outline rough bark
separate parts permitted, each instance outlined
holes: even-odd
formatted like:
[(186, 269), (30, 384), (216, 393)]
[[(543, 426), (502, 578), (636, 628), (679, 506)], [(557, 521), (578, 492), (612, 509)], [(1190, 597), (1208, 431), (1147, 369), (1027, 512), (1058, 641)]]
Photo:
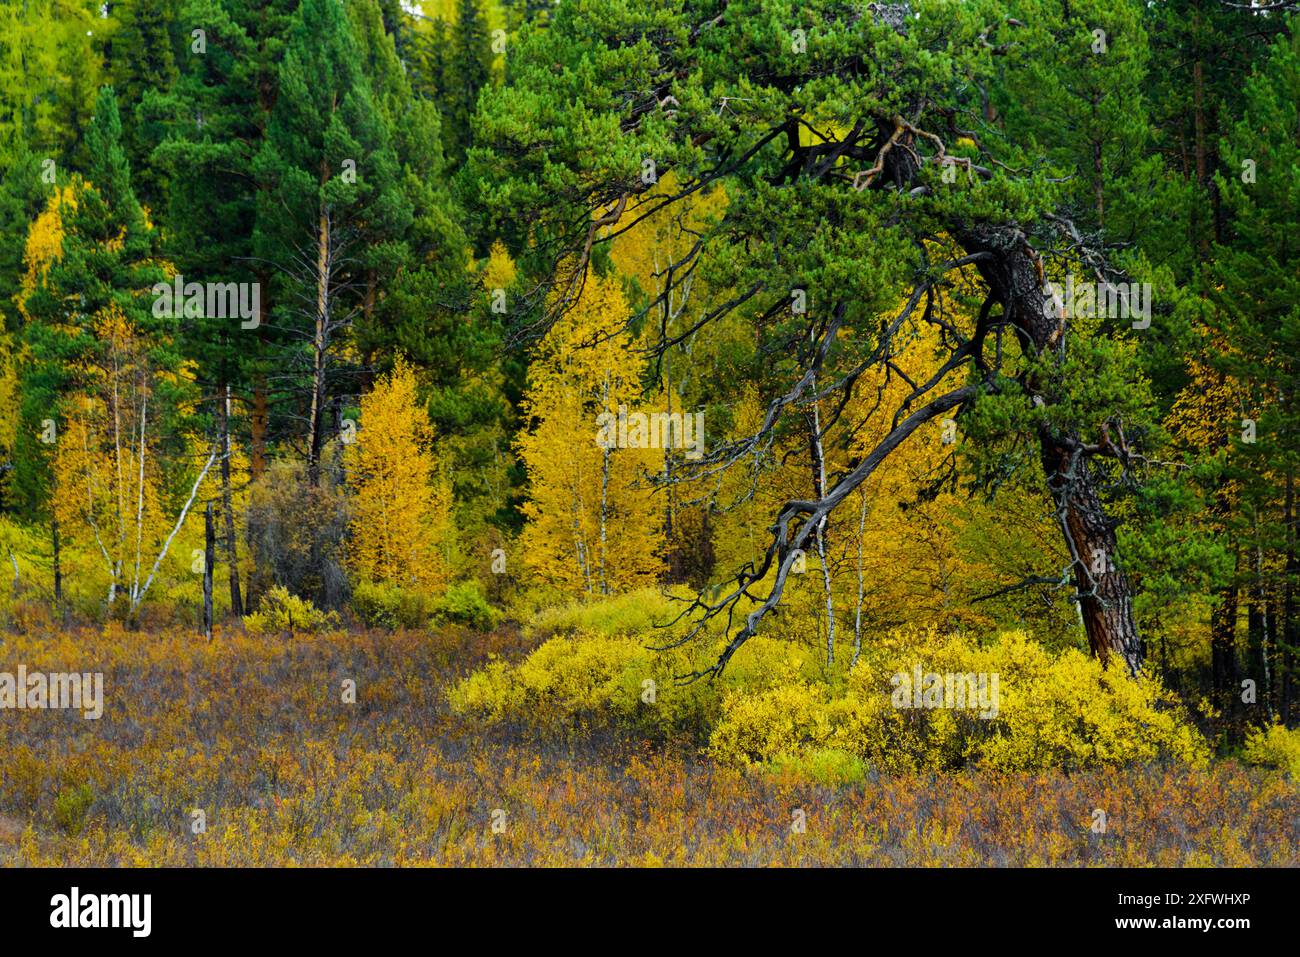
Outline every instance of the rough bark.
[(1297, 551), (1295, 528), (1296, 518), (1295, 483), (1293, 474), (1288, 470), (1285, 481), (1284, 524), (1286, 540), (1285, 575), (1283, 586), (1282, 611), (1280, 624), (1282, 641), (1278, 668), (1281, 680), (1280, 721), (1290, 727), (1294, 692), (1295, 649), (1300, 641), (1300, 623), (1297, 618), (1295, 583), (1300, 573), (1300, 555)]
[(1239, 573), (1240, 553), (1237, 554), (1232, 581), (1219, 590), (1219, 602), (1211, 616), (1211, 649), (1213, 697), (1231, 726), (1237, 713), (1239, 675), (1235, 638), (1239, 604), (1237, 577)]
[[(1096, 475), (1087, 455), (1081, 454), (1079, 437), (1044, 429), (1039, 436), (1041, 459), (1062, 530), (1070, 551), (1080, 610), (1092, 652), (1103, 662), (1114, 654), (1135, 674), (1142, 666), (1143, 648), (1132, 613), (1132, 586), (1126, 573), (1116, 561), (1116, 522), (1108, 517), (1098, 493)], [(975, 265), (1004, 312), (1004, 317), (1039, 355), (1057, 347), (1064, 332), (1061, 319), (1045, 314), (1042, 273), (1037, 258), (1021, 232), (1009, 226), (977, 226), (958, 231), (957, 239), (968, 253), (989, 253)]]
[[(831, 573), (827, 558), (825, 540), (827, 519), (824, 515), (815, 530), (815, 542), (822, 571), (827, 630), (826, 647), (828, 668), (834, 664), (835, 632), (835, 619)], [(810, 461), (815, 498), (819, 500), (825, 496), (826, 479), (825, 460), (822, 438), (819, 403), (814, 401), (807, 417), (809, 437)], [(816, 377), (812, 381), (812, 389), (816, 391)]]
[[(310, 483), (315, 486), (319, 479), (319, 468), (322, 443), (322, 408), (325, 396), (324, 383), (328, 320), (328, 266), (330, 235), (329, 217), (326, 208), (322, 205), (318, 219), (316, 273), (316, 305), (314, 321), (312, 380), (310, 403), (307, 465)], [(326, 173), (322, 170), (323, 179)]]
[(213, 634), (213, 568), (215, 561), (215, 534), (213, 504), (210, 500), (205, 506), (205, 537), (203, 591), (203, 622), (205, 639), (211, 641)]
[(255, 481), (263, 474), (266, 468), (266, 442), (269, 420), (269, 407), (265, 377), (260, 376), (254, 381), (252, 409), (250, 420), (251, 439), (250, 448), (250, 478)]
[(51, 522), (53, 558), (54, 600), (56, 606), (61, 607), (63, 598), (63, 579), (61, 559), (61, 545), (58, 520), (54, 517)]
[(229, 589), (232, 614), (237, 617), (242, 616), (243, 609), (232, 498), (230, 457), (231, 451), (230, 428), (231, 400), (231, 389), (228, 383), (224, 386), (220, 417), (222, 450), (221, 477), (221, 505), (223, 517), (225, 546), (229, 575)]

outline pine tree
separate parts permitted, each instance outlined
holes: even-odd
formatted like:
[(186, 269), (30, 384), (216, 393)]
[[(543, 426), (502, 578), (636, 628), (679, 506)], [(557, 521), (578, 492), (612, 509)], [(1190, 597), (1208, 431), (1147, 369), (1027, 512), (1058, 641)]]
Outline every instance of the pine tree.
[(166, 0), (129, 0), (114, 10), (121, 23), (113, 39), (112, 77), (120, 102), (127, 105), (124, 112), (125, 142), (132, 167), (137, 195), (149, 207), (160, 208), (164, 193), (151, 153), (163, 135), (163, 124), (150, 120), (151, 106), (171, 90), (179, 76), (173, 52), (173, 33), (176, 29), (174, 5)]
[[(180, 361), (174, 349), (175, 318), (154, 315), (152, 287), (167, 276), (158, 256), (158, 234), (136, 200), (123, 144), (116, 98), (111, 88), (102, 89), (86, 138), (94, 161), (85, 180), (77, 178), (52, 196), (44, 213), (35, 221), (27, 241), (26, 270), (19, 307), (24, 319), (23, 339), (32, 356), (23, 378), (23, 421), (16, 438), (15, 487), (21, 502), (36, 515), (43, 512), (49, 496), (49, 444), (41, 442), (44, 421), (60, 419), (65, 397), (85, 385), (84, 376), (105, 347), (95, 332), (103, 314), (121, 314), (125, 323), (149, 336), (151, 360), (156, 367), (174, 370)], [(168, 408), (168, 402), (158, 402), (156, 409)]]
[[(189, 318), (182, 329), (181, 346), (206, 394), (211, 397), (210, 413), (225, 453), (220, 462), (222, 543), (228, 569), (231, 611), (242, 613), (244, 597), (239, 574), (234, 500), (237, 486), (260, 473), (266, 460), (268, 389), (275, 333), (265, 313), (270, 299), (269, 268), (254, 255), (253, 245), (258, 185), (250, 173), (275, 97), (276, 75), (293, 3), (288, 0), (260, 3), (186, 0), (175, 19), (182, 37), (178, 79), (168, 93), (148, 93), (136, 111), (141, 126), (160, 130), (152, 162), (166, 176), (168, 201), (160, 211), (167, 225), (167, 255), (182, 275), (197, 281), (257, 285), (262, 312), (252, 324), (237, 319), (204, 316)], [(246, 433), (249, 445), (249, 477), (238, 473), (242, 457), (234, 453)], [(192, 33), (202, 28), (202, 44)]]
[[(101, 90), (85, 140), (93, 160), (86, 181), (76, 177), (56, 194), (33, 224), (26, 247), (26, 271), (19, 306), (25, 320), (24, 339), (30, 358), (24, 367), (22, 419), (17, 438), (18, 489), (33, 515), (51, 510), (66, 537), (79, 537), (103, 558), (110, 605), (125, 592), (133, 618), (171, 539), (161, 537), (159, 495), (176, 480), (192, 478), (185, 410), (189, 400), (175, 344), (178, 315), (155, 307), (154, 285), (167, 279), (166, 264), (158, 258), (158, 234), (134, 196), (115, 93), (107, 86)], [(176, 521), (181, 524), (200, 484), (217, 455), (213, 451), (199, 471)]]
[(1252, 599), (1250, 672), (1265, 690), (1266, 708), (1287, 723), (1294, 718), (1300, 690), (1296, 656), (1300, 655), (1300, 506), (1297, 502), (1297, 484), (1300, 480), (1300, 294), (1300, 276), (1294, 266), (1300, 258), (1300, 147), (1294, 132), (1300, 128), (1300, 33), (1275, 39), (1268, 58), (1245, 84), (1243, 115), (1220, 144), (1225, 167), (1215, 180), (1230, 218), (1228, 241), (1216, 248), (1210, 275), (1213, 331), (1223, 350), (1215, 356), (1215, 366), (1243, 388), (1245, 409), (1221, 427), (1231, 435), (1232, 476), (1242, 488), (1235, 532), (1248, 557), (1246, 580)]
[(409, 201), (403, 192), (391, 134), (361, 66), (361, 58), (348, 16), (335, 0), (306, 0), (297, 10), (279, 73), (279, 89), (264, 141), (253, 168), (264, 189), (259, 195), (255, 247), (261, 257), (277, 265), (275, 322), (293, 333), (285, 359), (300, 372), (307, 466), (313, 482), (318, 474), (336, 351), (360, 304), (355, 290), (365, 285), (360, 273), (379, 245), (402, 231), (412, 216)]
[(477, 0), (458, 0), (457, 13), (451, 39), (451, 54), (446, 66), (446, 78), (443, 85), (446, 95), (444, 138), (448, 159), (455, 164), (462, 162), (473, 141), (472, 122), (480, 90), (488, 84), (491, 74), (492, 53), (486, 25)]

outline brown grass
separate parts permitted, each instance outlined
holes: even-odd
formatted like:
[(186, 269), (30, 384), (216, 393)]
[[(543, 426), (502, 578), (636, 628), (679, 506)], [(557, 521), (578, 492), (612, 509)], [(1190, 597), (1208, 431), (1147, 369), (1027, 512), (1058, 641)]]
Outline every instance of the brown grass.
[[(716, 768), (683, 747), (660, 748), (576, 727), (562, 740), (536, 740), (517, 728), (486, 730), (449, 714), (442, 695), (447, 684), (494, 653), (514, 658), (526, 645), (513, 630), (489, 636), (451, 630), (437, 634), (362, 632), (312, 638), (221, 636), (210, 646), (188, 633), (133, 633), (113, 627), (58, 635), (4, 635), (0, 670), (104, 671), (106, 710), (99, 722), (59, 711), (0, 712), (0, 863), (11, 865), (573, 865), (1295, 865), (1300, 862), (1300, 787), (1279, 775), (1219, 761), (1206, 770), (1151, 766), (1078, 774), (870, 776), (859, 784), (831, 787), (792, 777), (747, 775)], [(357, 681), (358, 704), (340, 702), (343, 678)], [(1106, 834), (1090, 830), (1095, 808), (1107, 812)], [(206, 832), (192, 833), (195, 809), (205, 812)], [(803, 833), (791, 827), (799, 810), (807, 824)]]

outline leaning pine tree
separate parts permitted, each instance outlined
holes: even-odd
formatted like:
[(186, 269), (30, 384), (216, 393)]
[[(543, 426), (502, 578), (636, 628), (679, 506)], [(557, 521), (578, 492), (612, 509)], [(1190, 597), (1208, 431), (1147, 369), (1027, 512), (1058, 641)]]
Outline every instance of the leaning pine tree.
[[(1073, 222), (1062, 175), (991, 118), (989, 108), (1025, 61), (1008, 55), (1025, 35), (1010, 3), (933, 0), (865, 6), (843, 0), (660, 0), (634, 5), (598, 0), (559, 8), (547, 30), (530, 33), (511, 53), (512, 87), (484, 90), (470, 162), (496, 225), (527, 223), (530, 248), (558, 252), (534, 273), (536, 307), (518, 332), (537, 332), (573, 305), (595, 253), (649, 211), (669, 209), (715, 184), (726, 187), (728, 211), (660, 272), (666, 279), (648, 313), (687, 283), (707, 279), (710, 299), (690, 335), (747, 328), (765, 412), (753, 434), (715, 445), (674, 480), (687, 481), (735, 467), (821, 409), (820, 431), (855, 429), (842, 419), (866, 369), (887, 370), (915, 342), (898, 333), (912, 318), (936, 326), (941, 346), (930, 377), (910, 380), (905, 396), (882, 414), (889, 426), (875, 446), (855, 455), (808, 496), (786, 500), (776, 511), (763, 557), (737, 570), (729, 584), (701, 594), (690, 610), (699, 628), (716, 617), (736, 624), (712, 673), (717, 673), (781, 601), (793, 565), (815, 546), (818, 529), (904, 441), (948, 417), (958, 422), (978, 477), (1038, 472), (1067, 546), (1068, 565), (1040, 577), (1071, 582), (1092, 651), (1138, 671), (1144, 657), (1132, 610), (1132, 584), (1118, 550), (1109, 492), (1141, 476), (1145, 404), (1129, 323), (1079, 321), (1052, 308), (1045, 283), (1072, 273), (1098, 283), (1119, 277)], [(937, 307), (941, 285), (968, 289), (972, 318), (962, 321)], [(689, 336), (660, 336), (655, 354), (681, 349)], [(1062, 42), (1092, 45), (1093, 33), (1070, 25)], [(1041, 4), (1036, 17), (1062, 15)]]

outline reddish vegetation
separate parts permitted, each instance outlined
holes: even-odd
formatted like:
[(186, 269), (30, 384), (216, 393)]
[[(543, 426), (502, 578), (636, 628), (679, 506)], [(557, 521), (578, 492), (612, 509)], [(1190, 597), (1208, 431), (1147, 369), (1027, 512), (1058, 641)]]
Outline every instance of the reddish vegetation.
[[(180, 634), (135, 634), (113, 627), (57, 637), (6, 636), (5, 662), (24, 661), (30, 670), (104, 670), (105, 712), (98, 722), (65, 712), (7, 712), (0, 724), (0, 864), (433, 864), (936, 865), (1294, 865), (1300, 862), (1300, 787), (1279, 775), (1220, 762), (1207, 769), (1144, 767), (1076, 775), (871, 775), (861, 784), (839, 787), (718, 770), (682, 748), (660, 749), (579, 728), (564, 742), (534, 740), (513, 728), (486, 730), (448, 714), (442, 694), (446, 684), (494, 652), (512, 657), (524, 650), (518, 635), (352, 633), (309, 639), (220, 636), (211, 646)], [(357, 704), (342, 704), (339, 689), (345, 677), (357, 681)], [(1107, 811), (1106, 834), (1091, 830), (1097, 808)], [(193, 810), (204, 810), (206, 833), (193, 834)], [(791, 828), (802, 809), (807, 830)]]

